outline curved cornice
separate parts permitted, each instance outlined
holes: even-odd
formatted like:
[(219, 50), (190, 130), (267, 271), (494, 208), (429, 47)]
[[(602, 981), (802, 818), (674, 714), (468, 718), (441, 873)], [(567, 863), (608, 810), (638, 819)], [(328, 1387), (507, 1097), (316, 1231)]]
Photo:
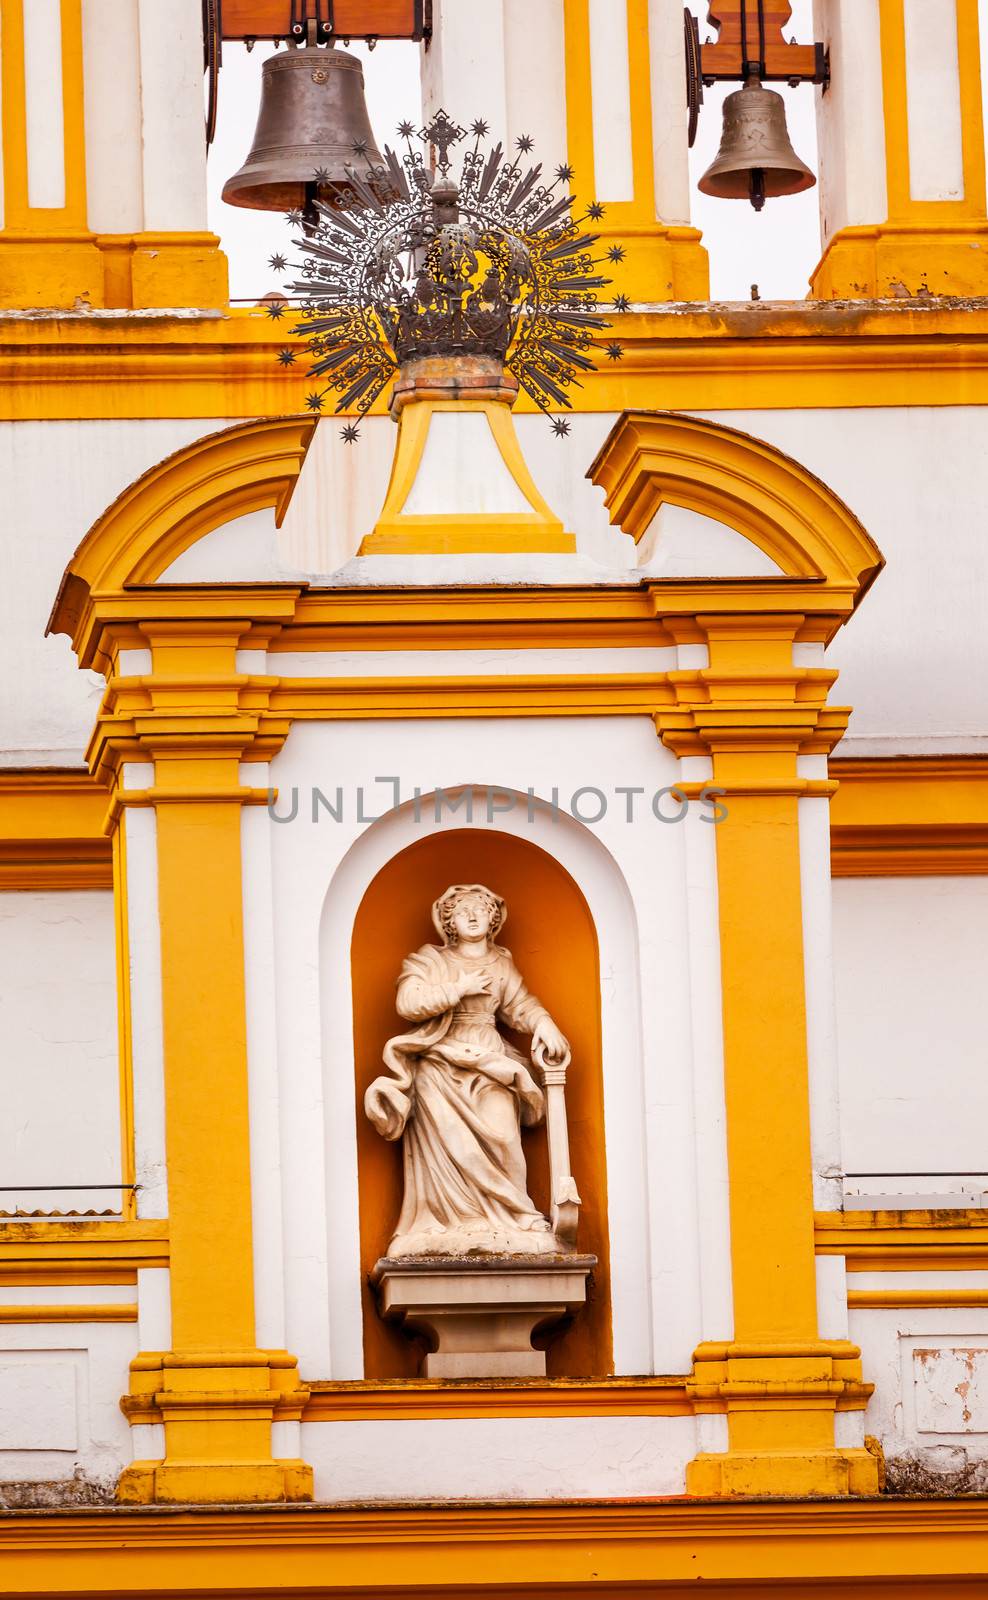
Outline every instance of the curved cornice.
[(133, 585), (153, 583), (181, 553), (219, 525), (256, 510), (273, 507), (280, 523), (315, 429), (315, 419), (296, 415), (235, 425), (197, 440), (164, 459), (123, 491), (87, 532), (66, 568), (46, 631), (69, 634), (76, 649), (93, 597), (119, 592)]
[(837, 495), (807, 469), (770, 444), (722, 424), (672, 412), (625, 411), (612, 429), (586, 476), (603, 488), (611, 520), (639, 542), (663, 504), (679, 505), (730, 526), (773, 559), (785, 577), (807, 579), (849, 594), (853, 606), (883, 566), (884, 558), (857, 518)]

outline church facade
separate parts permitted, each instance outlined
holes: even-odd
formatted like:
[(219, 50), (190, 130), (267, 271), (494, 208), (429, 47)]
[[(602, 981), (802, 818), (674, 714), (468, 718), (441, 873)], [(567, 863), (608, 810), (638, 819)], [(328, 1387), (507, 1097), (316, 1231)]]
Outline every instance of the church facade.
[[(608, 325), (551, 423), (491, 349), (492, 288), (475, 348), (434, 350), (427, 329), (363, 415), (310, 406), (282, 306), (231, 307), (223, 251), (206, 224), (201, 0), (0, 0), (2, 641), (0, 746), (0, 1566), (10, 1595), (687, 1594), (702, 1581), (724, 1593), (954, 1594), (988, 1571), (988, 1123), (981, 996), (988, 929), (988, 562), (982, 528), (988, 466), (988, 216), (978, 0), (816, 0), (813, 25), (829, 79), (817, 94), (822, 247), (806, 301), (716, 304), (690, 203), (682, 6), (669, 0), (434, 0), (420, 52), (437, 232), (450, 225), (435, 118), (556, 155), (590, 212), (609, 279), (596, 295)], [(711, 6), (725, 39), (745, 6)]]

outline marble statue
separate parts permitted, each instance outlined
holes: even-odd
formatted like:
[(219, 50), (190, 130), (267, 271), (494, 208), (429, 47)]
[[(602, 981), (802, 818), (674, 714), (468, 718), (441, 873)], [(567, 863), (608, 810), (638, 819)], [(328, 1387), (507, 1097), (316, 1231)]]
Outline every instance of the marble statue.
[[(570, 1055), (568, 1043), (542, 1004), (527, 989), (509, 951), (494, 942), (507, 916), (504, 900), (481, 884), (453, 885), (436, 900), (431, 913), (442, 944), (424, 946), (406, 958), (397, 985), (396, 1011), (414, 1028), (389, 1040), (382, 1055), (389, 1074), (376, 1078), (365, 1094), (365, 1110), (376, 1130), (389, 1140), (403, 1139), (404, 1199), (387, 1257), (547, 1254), (574, 1247), (577, 1197), (574, 1180), (558, 1168), (561, 1160), (568, 1168), (562, 1088)], [(552, 1223), (539, 1212), (529, 1195), (520, 1128), (542, 1121), (550, 1098), (550, 1140), (556, 1132)], [(532, 1037), (532, 1061), (541, 1070), (541, 1087), (525, 1059), (498, 1029), (498, 1021)], [(569, 1215), (569, 1229), (559, 1221)]]

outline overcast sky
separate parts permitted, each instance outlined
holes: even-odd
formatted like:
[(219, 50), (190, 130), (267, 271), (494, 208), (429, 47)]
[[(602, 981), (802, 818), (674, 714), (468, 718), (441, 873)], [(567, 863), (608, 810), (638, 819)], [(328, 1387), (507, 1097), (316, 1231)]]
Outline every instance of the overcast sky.
[[(702, 229), (711, 260), (711, 293), (717, 299), (749, 299), (752, 283), (757, 283), (762, 298), (804, 299), (810, 273), (820, 256), (818, 189), (769, 201), (759, 215), (746, 202), (711, 199), (695, 190), (696, 181), (717, 152), (721, 131), (721, 103), (735, 85), (718, 85), (706, 91), (696, 145), (691, 154), (694, 224)], [(289, 236), (282, 216), (223, 205), (219, 195), (224, 182), (243, 162), (251, 142), (259, 96), (261, 64), (272, 48), (258, 44), (249, 56), (241, 45), (226, 45), (220, 81), (220, 105), (217, 135), (209, 157), (210, 225), (220, 235), (230, 260), (232, 298), (254, 301), (279, 284), (267, 265), (267, 257), (285, 246)], [(419, 120), (418, 47), (406, 42), (382, 42), (371, 55), (363, 45), (350, 48), (363, 58), (369, 112), (379, 143), (392, 138), (399, 119)], [(814, 170), (817, 160), (813, 86), (783, 89), (791, 141), (798, 155)], [(785, 29), (801, 42), (812, 42), (812, 0), (793, 0), (792, 24)], [(705, 20), (708, 0), (689, 0), (701, 24), (701, 40), (711, 35)], [(561, 152), (537, 152), (550, 165), (563, 158)], [(988, 30), (983, 21), (982, 55), (988, 54)], [(988, 0), (981, 0), (982, 15), (988, 12)]]

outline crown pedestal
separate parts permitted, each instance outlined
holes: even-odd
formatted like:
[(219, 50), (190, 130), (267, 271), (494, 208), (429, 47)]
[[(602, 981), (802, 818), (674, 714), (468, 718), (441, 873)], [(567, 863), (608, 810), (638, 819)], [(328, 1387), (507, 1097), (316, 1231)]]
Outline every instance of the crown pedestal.
[(575, 553), (575, 540), (539, 493), (522, 454), (511, 414), (519, 386), (496, 355), (425, 355), (404, 362), (393, 392), (391, 412), (399, 427), (391, 478), (382, 511), (371, 533), (364, 538), (358, 554)]

